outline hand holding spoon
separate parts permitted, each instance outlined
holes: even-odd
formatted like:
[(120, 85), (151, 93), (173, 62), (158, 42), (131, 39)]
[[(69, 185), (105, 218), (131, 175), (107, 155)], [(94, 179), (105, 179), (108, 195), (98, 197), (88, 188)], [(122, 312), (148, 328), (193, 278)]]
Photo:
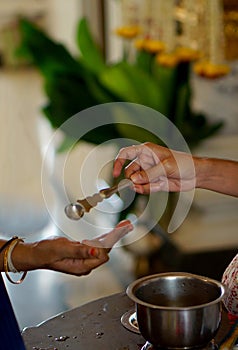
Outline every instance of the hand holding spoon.
[(101, 190), (93, 195), (80, 200), (78, 200), (74, 203), (68, 204), (65, 208), (65, 212), (68, 218), (72, 220), (78, 220), (83, 216), (85, 212), (88, 212), (100, 202), (107, 198), (111, 197), (114, 194), (121, 191), (121, 190), (132, 187), (132, 182), (129, 180), (125, 179), (121, 181), (117, 185), (107, 188)]

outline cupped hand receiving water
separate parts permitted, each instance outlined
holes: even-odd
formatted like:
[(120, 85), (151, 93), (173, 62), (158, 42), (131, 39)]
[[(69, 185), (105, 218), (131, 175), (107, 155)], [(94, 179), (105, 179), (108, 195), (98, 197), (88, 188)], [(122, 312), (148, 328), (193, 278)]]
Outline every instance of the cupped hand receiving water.
[[(14, 248), (12, 252), (11, 257), (14, 267), (19, 271), (27, 271), (39, 269), (47, 269), (78, 276), (90, 274), (89, 273), (94, 269), (105, 263), (109, 260), (109, 253), (113, 246), (123, 237), (133, 229), (133, 226), (129, 220), (125, 220), (116, 225), (116, 227), (108, 233), (102, 235), (92, 240), (84, 240), (83, 242), (73, 241), (65, 237), (55, 237), (46, 239), (32, 243), (27, 243), (23, 241), (19, 241)], [(4, 272), (3, 253), (0, 253), (0, 270)], [(6, 241), (0, 239), (0, 248)]]

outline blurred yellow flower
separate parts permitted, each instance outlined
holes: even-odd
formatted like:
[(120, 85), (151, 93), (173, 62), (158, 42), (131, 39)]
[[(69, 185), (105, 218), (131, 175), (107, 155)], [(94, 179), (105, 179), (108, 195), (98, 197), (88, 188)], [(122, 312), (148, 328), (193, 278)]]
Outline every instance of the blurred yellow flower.
[(193, 68), (195, 73), (201, 76), (212, 79), (221, 77), (229, 73), (230, 71), (230, 67), (224, 64), (215, 64), (208, 61), (203, 61), (195, 63)]
[(161, 53), (163, 54), (158, 54), (156, 58), (156, 62), (161, 65), (167, 67), (175, 67), (179, 62), (178, 56), (174, 53)]
[(121, 26), (123, 27), (118, 27), (115, 31), (116, 34), (121, 37), (127, 39), (132, 39), (136, 37), (141, 31), (140, 27), (138, 26)]
[(144, 39), (140, 39), (136, 40), (135, 45), (135, 47), (139, 50), (144, 50), (150, 53), (155, 54), (160, 52), (164, 50), (165, 49), (165, 45), (162, 41), (150, 39), (142, 38)]
[(175, 53), (177, 56), (180, 62), (187, 62), (194, 61), (200, 58), (201, 54), (200, 55), (199, 51), (193, 49), (188, 47), (178, 47), (175, 51)]

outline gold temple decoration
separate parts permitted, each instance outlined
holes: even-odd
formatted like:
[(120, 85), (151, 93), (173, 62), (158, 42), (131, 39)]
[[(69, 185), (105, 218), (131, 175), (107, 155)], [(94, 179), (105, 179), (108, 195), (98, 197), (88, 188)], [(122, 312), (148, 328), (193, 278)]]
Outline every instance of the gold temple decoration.
[(128, 39), (132, 39), (136, 37), (137, 37), (141, 30), (140, 25), (140, 6), (138, 6), (138, 1), (136, 0), (121, 0), (121, 10), (122, 24), (118, 29), (117, 27), (115, 31), (117, 35), (122, 37), (123, 38)]
[(233, 60), (238, 59), (238, 4), (237, 0), (223, 0), (224, 12), (224, 24), (225, 46), (225, 55), (226, 59), (231, 60)]
[(203, 53), (204, 59), (201, 61), (195, 64), (194, 69), (197, 74), (210, 78), (214, 78), (219, 77), (225, 75), (230, 72), (229, 66), (224, 63), (225, 46), (224, 37), (223, 10), (223, 4), (221, 0), (209, 1), (211, 0), (203, 0), (204, 4), (203, 6), (206, 10), (204, 14), (204, 27), (206, 30), (207, 45), (201, 48)]
[(174, 0), (121, 0), (122, 22), (122, 26), (115, 31), (118, 35), (131, 41), (137, 50), (143, 50), (153, 54), (157, 54), (156, 60), (161, 64), (167, 66), (172, 66), (182, 61), (196, 61), (194, 64), (194, 71), (198, 74), (210, 78), (216, 78), (225, 75), (229, 73), (229, 67), (225, 61), (226, 57), (225, 50), (225, 29), (229, 31), (228, 26), (224, 27), (224, 8), (222, 0), (182, 0), (178, 1)]

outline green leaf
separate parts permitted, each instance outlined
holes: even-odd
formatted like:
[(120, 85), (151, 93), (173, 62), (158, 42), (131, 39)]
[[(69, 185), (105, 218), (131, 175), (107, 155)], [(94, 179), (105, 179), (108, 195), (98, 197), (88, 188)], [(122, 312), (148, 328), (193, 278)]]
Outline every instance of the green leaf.
[(174, 120), (176, 126), (180, 129), (181, 126), (186, 118), (186, 116), (190, 115), (190, 102), (191, 98), (190, 88), (189, 84), (185, 83), (179, 87), (176, 96), (176, 104)]
[(154, 59), (154, 55), (150, 53), (143, 50), (139, 50), (141, 51), (137, 51), (136, 58), (136, 63), (137, 67), (138, 67), (144, 71), (150, 74), (151, 74), (152, 64), (152, 63)]
[(100, 72), (106, 68), (106, 66), (104, 62), (103, 56), (99, 49), (99, 48), (94, 40), (89, 28), (86, 18), (84, 18), (80, 20), (77, 31), (77, 40), (78, 46), (82, 55), (83, 64), (91, 71), (96, 74), (100, 73)]
[(120, 101), (120, 98), (110, 90), (105, 87), (99, 80), (97, 76), (88, 76), (86, 80), (87, 82), (88, 87), (92, 94), (98, 101), (98, 103), (103, 103), (116, 102)]
[(80, 69), (83, 72), (79, 62), (76, 61), (62, 44), (58, 43), (51, 39), (49, 37), (46, 33), (30, 21), (26, 19), (21, 19), (19, 23), (20, 32), (21, 38), (21, 42), (18, 53), (25, 54), (27, 58), (31, 58), (32, 63), (46, 76), (53, 71), (57, 70), (57, 71), (61, 70), (76, 71)]
[(152, 67), (152, 73), (158, 84), (163, 90), (164, 101), (166, 106), (165, 114), (171, 118), (174, 114), (175, 104), (177, 80), (177, 67), (165, 67), (160, 65), (154, 60)]
[(45, 91), (48, 97), (48, 105), (44, 109), (45, 114), (50, 121), (53, 127), (59, 127), (69, 118), (80, 111), (95, 105), (99, 103), (98, 102), (86, 85), (85, 81), (80, 75), (67, 73), (63, 72), (55, 72), (55, 73), (48, 77), (45, 83)]
[(120, 101), (131, 102), (144, 105), (150, 107), (163, 113), (165, 108), (163, 97), (161, 90), (157, 83), (154, 79), (138, 68), (134, 66), (132, 66), (125, 62), (122, 62), (110, 67), (105, 70), (99, 75), (99, 81), (109, 90), (120, 98), (122, 99)]
[(219, 121), (214, 123), (208, 121), (206, 117), (202, 114), (198, 114), (190, 112), (190, 114), (185, 116), (185, 119), (183, 123), (180, 128), (180, 130), (188, 144), (192, 147), (197, 146), (202, 140), (212, 136), (216, 134), (224, 125), (223, 121)]
[[(45, 87), (45, 90), (48, 97), (48, 103), (42, 110), (54, 128), (60, 128), (69, 138), (77, 139), (80, 132), (80, 130), (68, 129), (66, 121), (73, 116), (81, 111), (99, 104), (99, 103), (84, 80), (82, 80), (80, 76), (60, 73), (56, 73), (47, 79)], [(113, 138), (118, 138), (121, 136), (118, 132), (116, 125), (113, 125), (113, 118), (108, 116), (108, 122), (112, 124), (103, 125), (102, 127), (94, 128), (92, 124), (92, 130), (81, 136), (80, 139), (96, 144), (99, 144)]]
[(122, 104), (113, 104), (113, 118), (116, 123), (117, 128), (122, 138), (127, 138), (133, 145), (136, 141), (142, 143), (147, 141), (149, 142), (162, 143), (157, 134), (159, 130), (160, 135), (164, 134), (166, 127), (167, 122), (163, 123), (166, 118), (159, 118), (159, 113), (149, 108), (142, 107), (140, 104), (126, 103)]

